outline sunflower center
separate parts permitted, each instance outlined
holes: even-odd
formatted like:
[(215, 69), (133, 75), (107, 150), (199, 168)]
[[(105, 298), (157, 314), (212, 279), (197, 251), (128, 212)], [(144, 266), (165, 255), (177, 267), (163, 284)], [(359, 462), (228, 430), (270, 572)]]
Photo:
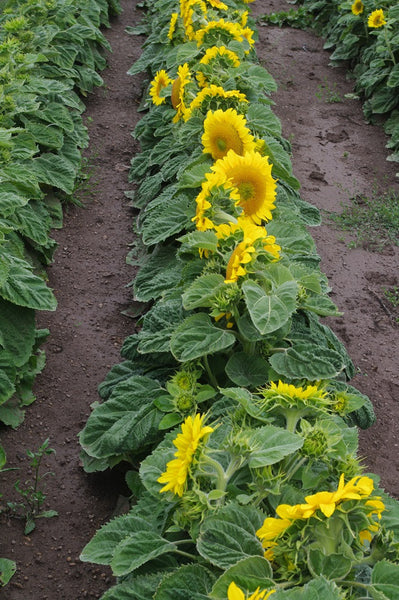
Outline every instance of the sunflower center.
[(223, 152), (226, 150), (227, 146), (226, 142), (224, 139), (220, 138), (219, 137), (216, 141), (217, 148), (222, 152)]
[(247, 201), (251, 199), (255, 196), (255, 188), (253, 184), (253, 183), (247, 181), (245, 182), (241, 182), (238, 186), (239, 193), (242, 200)]

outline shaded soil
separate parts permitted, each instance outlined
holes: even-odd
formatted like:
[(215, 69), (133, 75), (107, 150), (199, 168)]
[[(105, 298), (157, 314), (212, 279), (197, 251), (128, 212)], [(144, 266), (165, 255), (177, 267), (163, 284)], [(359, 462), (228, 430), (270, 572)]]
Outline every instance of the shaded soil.
[[(131, 229), (132, 216), (124, 196), (130, 159), (138, 149), (130, 133), (141, 116), (136, 112), (142, 93), (140, 77), (131, 78), (125, 73), (139, 55), (142, 39), (124, 34), (125, 27), (136, 23), (140, 17), (134, 2), (122, 0), (123, 11), (106, 34), (113, 49), (104, 77), (105, 86), (88, 97), (86, 116), (91, 142), (87, 156), (95, 170), (90, 182), (93, 190), (84, 210), (74, 206), (67, 208), (63, 230), (54, 233), (59, 245), (54, 265), (49, 270), (49, 282), (60, 302), (56, 313), (39, 314), (39, 327), (48, 327), (52, 333), (46, 345), (47, 366), (35, 385), (37, 400), (28, 410), (25, 422), (16, 430), (1, 431), (9, 466), (22, 469), (2, 476), (0, 483), (3, 500), (18, 500), (11, 486), (16, 479), (29, 479), (25, 450), (38, 448), (47, 436), (56, 453), (45, 462), (55, 475), (46, 479), (46, 508), (58, 510), (59, 517), (38, 521), (36, 530), (29, 536), (23, 536), (23, 523), (3, 516), (0, 525), (0, 555), (17, 561), (18, 572), (0, 595), (9, 600), (33, 600), (99, 598), (113, 580), (108, 570), (79, 562), (79, 553), (95, 531), (115, 513), (124, 491), (122, 477), (117, 473), (88, 475), (81, 470), (77, 437), (90, 412), (90, 405), (98, 400), (97, 387), (113, 364), (119, 361), (119, 350), (124, 338), (133, 330), (133, 322), (121, 312), (129, 307), (130, 294), (126, 286), (135, 274), (124, 261), (133, 237)], [(303, 198), (327, 211), (341, 211), (341, 203), (354, 195), (370, 191), (376, 180), (397, 189), (396, 165), (386, 161), (385, 136), (381, 129), (365, 123), (359, 101), (344, 99), (344, 95), (354, 89), (344, 69), (331, 69), (322, 41), (313, 35), (299, 30), (259, 27), (258, 58), (277, 79), (279, 90), (274, 96), (276, 113), (282, 121), (284, 136), (292, 141), (294, 173), (301, 182)], [(344, 316), (327, 321), (346, 346), (359, 372), (352, 383), (373, 399), (378, 423), (361, 434), (360, 451), (369, 470), (379, 474), (386, 490), (399, 498), (399, 428), (398, 331), (382, 291), (386, 287), (399, 285), (399, 249), (393, 245), (378, 255), (363, 248), (349, 249), (343, 234), (326, 223), (312, 230), (322, 262), (322, 268), (330, 280), (333, 298)], [(343, 100), (332, 104), (317, 96), (326, 82)], [(291, 8), (287, 2), (273, 0), (268, 3), (269, 11)], [(251, 5), (255, 14), (265, 10), (260, 1)]]

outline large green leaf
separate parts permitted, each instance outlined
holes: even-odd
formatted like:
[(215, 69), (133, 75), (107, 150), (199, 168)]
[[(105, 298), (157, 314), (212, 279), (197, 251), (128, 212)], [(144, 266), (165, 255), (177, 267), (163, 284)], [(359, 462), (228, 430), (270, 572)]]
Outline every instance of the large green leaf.
[(175, 259), (176, 251), (175, 246), (164, 246), (156, 249), (143, 266), (139, 270), (134, 280), (133, 287), (136, 300), (144, 302), (160, 297), (165, 292), (176, 287), (181, 278), (182, 263)]
[(182, 297), (183, 305), (185, 309), (190, 310), (201, 307), (208, 307), (212, 306), (212, 300), (221, 288), (225, 285), (223, 276), (215, 273), (210, 273), (201, 276), (196, 279), (183, 294)]
[(225, 369), (227, 374), (231, 381), (237, 385), (245, 387), (254, 387), (262, 385), (268, 381), (269, 365), (262, 357), (256, 354), (248, 354), (244, 352), (237, 352), (230, 357)]
[(275, 353), (268, 359), (274, 370), (279, 374), (291, 379), (306, 379), (313, 381), (324, 379), (332, 379), (338, 376), (344, 370), (345, 365), (340, 354), (334, 350), (321, 345), (309, 342), (299, 342), (281, 352)]
[(34, 159), (31, 166), (39, 182), (49, 185), (62, 190), (69, 195), (74, 191), (75, 181), (77, 172), (72, 163), (63, 156), (51, 153), (44, 153), (39, 157)]
[(384, 560), (377, 563), (374, 567), (372, 573), (371, 582), (373, 586), (378, 592), (382, 592), (389, 600), (399, 600), (399, 565)]
[(146, 563), (165, 554), (176, 552), (176, 546), (154, 531), (147, 530), (131, 534), (119, 543), (115, 550), (111, 564), (112, 571), (115, 576), (124, 576)]
[(242, 506), (235, 504), (230, 504), (221, 509), (216, 513), (205, 518), (201, 525), (199, 537), (197, 541), (198, 553), (212, 564), (222, 569), (226, 569), (234, 565), (242, 559), (254, 556), (263, 556), (263, 548), (255, 533), (263, 523), (264, 515), (252, 506)]
[(9, 559), (5, 558), (0, 558), (0, 586), (5, 586), (11, 579), (15, 572), (17, 567), (15, 562)]
[(101, 600), (147, 600), (153, 597), (160, 582), (164, 576), (164, 571), (159, 571), (153, 573), (142, 575), (128, 577), (128, 579), (114, 586), (108, 590), (102, 595)]
[[(31, 309), (18, 306), (0, 298), (0, 346), (9, 356), (10, 364), (20, 367), (27, 362), (32, 352), (33, 345), (35, 341), (35, 312)], [(0, 357), (2, 356), (0, 351)]]
[(219, 328), (213, 325), (209, 316), (204, 313), (197, 313), (186, 318), (179, 326), (171, 337), (170, 346), (171, 351), (175, 358), (181, 362), (185, 362), (191, 360), (210, 354), (225, 350), (233, 345), (236, 339), (233, 333)]
[(160, 391), (159, 385), (151, 379), (135, 375), (115, 386), (108, 401), (95, 407), (79, 437), (82, 446), (88, 454), (96, 458), (104, 458), (115, 455), (136, 451), (145, 447), (152, 443), (158, 432), (158, 426), (163, 414), (154, 407), (152, 401)]
[(263, 287), (252, 281), (245, 281), (242, 286), (243, 291), (248, 311), (254, 324), (261, 334), (264, 335), (275, 331), (284, 325), (288, 320), (296, 308), (296, 297), (298, 287), (296, 281), (287, 281), (272, 288), (268, 294)]
[(149, 531), (153, 530), (153, 524), (138, 516), (132, 510), (130, 513), (116, 517), (107, 523), (98, 530), (90, 541), (84, 548), (80, 556), (80, 560), (84, 562), (90, 562), (98, 564), (107, 565), (111, 563), (114, 552), (119, 543), (128, 536), (138, 532)]
[(9, 266), (9, 272), (7, 280), (0, 286), (0, 296), (9, 301), (20, 306), (23, 306), (37, 310), (48, 310), (52, 311), (56, 309), (57, 303), (52, 291), (48, 288), (43, 280), (34, 274), (26, 261), (14, 257), (12, 262)]
[(165, 240), (171, 236), (175, 235), (191, 225), (191, 220), (195, 215), (195, 210), (194, 205), (190, 197), (183, 193), (180, 193), (171, 198), (167, 202), (160, 204), (148, 205), (147, 210), (144, 215), (141, 231), (143, 242), (147, 245), (152, 245)]
[(142, 328), (138, 335), (139, 343), (137, 348), (139, 352), (144, 354), (156, 352), (168, 352), (171, 337), (176, 329), (183, 320), (186, 314), (183, 310), (181, 304), (181, 298), (163, 301), (158, 301), (149, 312), (145, 315)]
[(285, 429), (271, 425), (266, 426), (256, 429), (252, 433), (248, 433), (248, 440), (251, 450), (248, 463), (250, 468), (259, 468), (268, 466), (277, 463), (285, 457), (297, 451), (303, 444), (304, 438), (293, 433), (289, 432)]
[(210, 591), (215, 580), (216, 576), (213, 572), (203, 566), (195, 564), (184, 565), (172, 573), (165, 576), (160, 584), (154, 597), (154, 600), (208, 600)]
[(317, 577), (302, 587), (294, 586), (296, 587), (286, 590), (277, 590), (275, 594), (273, 594), (275, 600), (342, 600), (342, 590), (333, 581), (329, 581), (323, 577)]
[[(8, 401), (12, 397), (16, 390), (14, 383), (14, 380), (10, 379), (8, 372), (0, 367), (0, 405), (1, 405)], [(1, 415), (0, 416), (0, 420), (2, 420)]]
[(260, 556), (254, 556), (244, 559), (238, 562), (227, 570), (216, 582), (211, 591), (210, 597), (215, 600), (225, 600), (227, 597), (227, 591), (231, 582), (235, 582), (240, 587), (250, 593), (255, 592), (257, 588), (264, 589), (274, 587), (273, 574), (270, 564), (266, 559)]

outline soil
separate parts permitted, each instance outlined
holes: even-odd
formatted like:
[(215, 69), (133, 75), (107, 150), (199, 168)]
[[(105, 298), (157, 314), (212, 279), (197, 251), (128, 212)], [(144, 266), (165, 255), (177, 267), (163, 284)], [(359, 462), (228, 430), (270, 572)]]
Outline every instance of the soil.
[[(95, 170), (89, 182), (90, 195), (84, 194), (85, 209), (70, 204), (65, 213), (64, 228), (53, 234), (59, 244), (54, 263), (48, 270), (50, 286), (54, 289), (59, 305), (56, 312), (38, 314), (38, 327), (48, 327), (51, 333), (46, 345), (47, 365), (35, 384), (36, 401), (27, 410), (25, 421), (17, 430), (3, 429), (0, 434), (8, 456), (8, 466), (20, 469), (3, 475), (0, 480), (3, 502), (18, 499), (12, 483), (30, 478), (26, 449), (36, 450), (47, 437), (57, 453), (46, 458), (46, 468), (55, 473), (46, 478), (46, 508), (58, 511), (59, 517), (38, 520), (36, 529), (28, 536), (23, 535), (24, 523), (3, 515), (0, 522), (0, 555), (17, 561), (18, 572), (0, 594), (6, 600), (69, 600), (100, 597), (113, 581), (109, 569), (79, 562), (79, 554), (95, 531), (121, 509), (125, 492), (122, 476), (117, 472), (86, 475), (80, 465), (77, 437), (90, 412), (90, 405), (98, 400), (97, 387), (112, 365), (120, 361), (119, 352), (123, 339), (133, 331), (134, 323), (125, 313), (132, 297), (127, 287), (135, 272), (125, 262), (133, 235), (131, 227), (133, 216), (125, 197), (130, 159), (139, 148), (130, 133), (141, 116), (137, 111), (142, 93), (142, 78), (125, 75), (140, 54), (143, 38), (126, 35), (125, 28), (138, 22), (140, 14), (131, 0), (122, 0), (123, 12), (105, 33), (113, 50), (103, 77), (106, 85), (88, 96), (85, 116), (91, 141), (86, 157)], [(301, 30), (259, 26), (258, 57), (278, 82), (274, 111), (281, 120), (284, 136), (292, 142), (294, 173), (301, 182), (303, 198), (323, 210), (340, 212), (341, 203), (360, 193), (369, 193), (377, 180), (387, 188), (398, 189), (395, 164), (386, 161), (386, 137), (381, 128), (365, 123), (360, 102), (343, 97), (354, 90), (345, 68), (332, 69), (321, 39)], [(399, 248), (392, 245), (379, 254), (363, 248), (350, 249), (342, 233), (326, 222), (311, 231), (333, 292), (331, 296), (344, 316), (326, 320), (348, 349), (358, 371), (352, 383), (373, 400), (378, 423), (360, 434), (360, 453), (368, 470), (381, 476), (381, 486), (399, 499), (398, 328), (383, 289), (399, 285)], [(343, 101), (331, 103), (320, 97), (320, 87), (328, 85)], [(288, 1), (269, 0), (267, 12), (292, 8)], [(259, 1), (251, 5), (255, 16), (265, 10)]]

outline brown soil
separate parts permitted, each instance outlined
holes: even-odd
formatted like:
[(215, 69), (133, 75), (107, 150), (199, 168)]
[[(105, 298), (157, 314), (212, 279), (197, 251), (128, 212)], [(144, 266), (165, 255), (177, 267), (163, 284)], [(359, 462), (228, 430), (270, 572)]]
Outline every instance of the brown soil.
[[(45, 462), (55, 475), (46, 479), (46, 508), (56, 509), (60, 516), (38, 521), (36, 530), (29, 536), (23, 536), (23, 522), (3, 516), (0, 525), (0, 556), (15, 559), (19, 571), (0, 595), (8, 600), (69, 600), (100, 597), (113, 580), (108, 570), (79, 562), (79, 554), (96, 529), (113, 515), (124, 488), (119, 473), (88, 475), (81, 470), (77, 434), (85, 424), (92, 403), (98, 400), (97, 387), (113, 364), (119, 361), (119, 349), (124, 338), (133, 330), (133, 322), (121, 312), (129, 307), (130, 293), (125, 287), (135, 274), (124, 262), (132, 238), (131, 215), (123, 191), (128, 188), (127, 175), (131, 156), (138, 150), (130, 133), (141, 116), (136, 112), (142, 93), (140, 77), (131, 78), (125, 73), (139, 55), (142, 39), (124, 34), (125, 27), (136, 23), (140, 17), (134, 2), (122, 0), (123, 11), (106, 34), (113, 49), (104, 77), (105, 85), (87, 98), (87, 120), (91, 142), (87, 155), (95, 168), (92, 194), (84, 209), (72, 206), (67, 209), (63, 230), (54, 233), (59, 245), (54, 265), (49, 269), (49, 282), (59, 301), (58, 311), (39, 315), (39, 327), (49, 327), (51, 334), (46, 346), (47, 366), (35, 385), (37, 400), (28, 410), (25, 421), (18, 429), (1, 431), (9, 466), (21, 469), (2, 476), (0, 485), (4, 500), (18, 500), (12, 486), (14, 480), (30, 478), (25, 455), (27, 449), (37, 449), (47, 436), (57, 453)], [(294, 173), (301, 182), (303, 198), (322, 209), (340, 211), (342, 202), (359, 193), (369, 192), (376, 180), (396, 188), (395, 165), (386, 161), (386, 138), (381, 129), (365, 123), (359, 101), (349, 100), (331, 104), (317, 98), (318, 86), (328, 81), (341, 98), (354, 87), (342, 69), (331, 69), (321, 39), (299, 30), (259, 27), (258, 58), (276, 78), (280, 90), (273, 96), (285, 137), (292, 140)], [(345, 315), (328, 321), (347, 348), (359, 372), (352, 383), (373, 399), (378, 423), (361, 434), (361, 454), (368, 469), (379, 474), (386, 490), (399, 498), (398, 458), (399, 431), (397, 402), (399, 398), (398, 361), (398, 332), (383, 294), (383, 288), (399, 284), (399, 247), (390, 247), (378, 255), (361, 248), (349, 249), (337, 230), (326, 224), (311, 230), (332, 288), (332, 298)], [(283, 10), (292, 6), (281, 0), (270, 0), (268, 10)], [(264, 9), (260, 2), (251, 5), (255, 14), (260, 14)]]

